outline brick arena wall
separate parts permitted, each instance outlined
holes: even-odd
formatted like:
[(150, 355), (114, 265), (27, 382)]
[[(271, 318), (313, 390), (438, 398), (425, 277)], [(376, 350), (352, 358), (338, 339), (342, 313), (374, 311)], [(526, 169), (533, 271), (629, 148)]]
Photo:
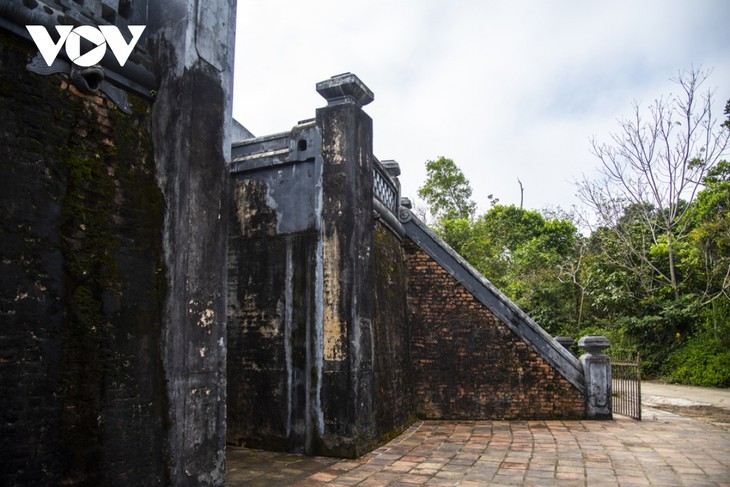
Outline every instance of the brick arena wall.
[(584, 396), (504, 324), (429, 256), (409, 240), (405, 244), (408, 279), (408, 303), (412, 342), (411, 354), (413, 359), (416, 410), (419, 417), (438, 419), (558, 419), (581, 418), (585, 416)]
[(165, 408), (164, 377), (159, 357), (165, 270), (162, 258), (163, 197), (157, 185), (148, 127), (150, 103), (130, 94), (134, 114), (126, 116), (104, 95), (83, 95), (62, 74), (41, 77), (25, 70), (37, 50), (31, 42), (0, 30), (0, 366), (0, 485), (156, 485), (165, 482), (164, 443)]

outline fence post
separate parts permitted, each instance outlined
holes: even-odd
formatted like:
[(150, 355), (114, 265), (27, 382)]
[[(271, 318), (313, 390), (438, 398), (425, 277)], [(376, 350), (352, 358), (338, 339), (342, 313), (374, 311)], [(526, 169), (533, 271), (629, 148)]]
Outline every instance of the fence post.
[(588, 335), (581, 338), (577, 344), (587, 351), (579, 358), (584, 370), (586, 389), (586, 415), (588, 419), (612, 419), (611, 400), (611, 359), (602, 351), (610, 346), (610, 342), (606, 337), (598, 335)]

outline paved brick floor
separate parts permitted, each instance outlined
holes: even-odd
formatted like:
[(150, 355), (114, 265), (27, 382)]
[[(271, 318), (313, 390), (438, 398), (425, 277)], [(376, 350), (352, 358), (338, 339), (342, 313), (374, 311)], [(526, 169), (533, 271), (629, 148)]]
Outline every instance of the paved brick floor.
[(522, 422), (488, 421), (465, 422), (431, 421), (418, 422), (396, 439), (360, 459), (339, 461), (335, 459), (282, 454), (237, 448), (228, 449), (228, 487), (293, 485), (302, 486), (411, 486), (415, 485), (506, 486), (524, 485), (545, 486), (601, 486), (605, 485), (636, 486), (656, 485), (667, 486), (730, 486), (730, 430), (727, 426), (709, 424), (647, 408), (642, 422), (619, 417), (613, 421), (538, 421)]

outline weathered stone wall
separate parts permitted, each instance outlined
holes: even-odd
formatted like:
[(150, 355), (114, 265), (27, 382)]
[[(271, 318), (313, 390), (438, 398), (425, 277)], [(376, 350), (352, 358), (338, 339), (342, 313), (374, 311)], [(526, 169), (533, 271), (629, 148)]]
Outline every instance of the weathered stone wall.
[(44, 77), (29, 73), (25, 66), (38, 51), (32, 43), (0, 30), (0, 256), (0, 379), (2, 383), (0, 409), (0, 485), (153, 485), (165, 482), (164, 448), (165, 408), (164, 378), (159, 353), (163, 302), (166, 290), (162, 248), (163, 197), (157, 185), (148, 126), (150, 103), (130, 94), (134, 114), (124, 115), (105, 95), (83, 95), (68, 83), (68, 77), (60, 74)]
[[(403, 430), (413, 418), (412, 385), (406, 305), (405, 270), (400, 238), (375, 218), (373, 196), (372, 122), (355, 99), (338, 100), (318, 110), (316, 119), (299, 123), (291, 132), (253, 139), (233, 145), (228, 271), (228, 442), (254, 447), (348, 457), (358, 456)], [(351, 75), (341, 75), (330, 80), (335, 97), (350, 91), (367, 90)]]
[(304, 451), (307, 402), (307, 351), (311, 337), (307, 333), (313, 320), (312, 283), (314, 256), (312, 252), (316, 245), (316, 238), (306, 234), (267, 239), (244, 240), (231, 238), (229, 277), (232, 291), (229, 301), (230, 326), (228, 332), (228, 442), (275, 450)]
[[(321, 333), (317, 333), (317, 316), (321, 314), (321, 305), (316, 302), (317, 276), (321, 262), (318, 227), (317, 192), (321, 185), (320, 145), (318, 135), (312, 123), (303, 123), (290, 132), (234, 145), (229, 208), (227, 367), (227, 441), (233, 444), (284, 451), (314, 453), (314, 442), (318, 434), (320, 362), (316, 350), (321, 348)], [(266, 158), (271, 152), (280, 155), (276, 160)]]
[(375, 436), (380, 441), (394, 437), (405, 429), (415, 418), (413, 380), (413, 368), (411, 360), (411, 338), (408, 324), (407, 301), (407, 286), (405, 258), (400, 239), (381, 223), (376, 221), (374, 235), (375, 295), (375, 316), (373, 321), (374, 363), (374, 412)]
[[(285, 451), (310, 452), (315, 412), (312, 398), (316, 395), (316, 377), (312, 377), (315, 361), (313, 352), (315, 312), (314, 300), (317, 235), (313, 228), (292, 234), (277, 234), (277, 228), (294, 224), (281, 222), (278, 214), (269, 204), (279, 205), (267, 196), (270, 187), (280, 185), (279, 170), (263, 174), (234, 177), (232, 184), (234, 197), (231, 201), (228, 272), (228, 297), (227, 441), (234, 444)], [(290, 197), (308, 199), (308, 195), (301, 192), (286, 192)], [(280, 172), (293, 171), (291, 165)]]
[(445, 419), (540, 419), (585, 418), (584, 395), (555, 370), (421, 249), (407, 239), (405, 243), (408, 277), (408, 303), (412, 342), (411, 351), (414, 369), (416, 411), (419, 417)]
[[(0, 311), (10, 319), (0, 332), (2, 381), (13, 388), (2, 404), (2, 466), (0, 470), (10, 484), (149, 485), (221, 485), (225, 467), (225, 275), (228, 183), (235, 0), (138, 0), (101, 6), (99, 2), (57, 2), (0, 0), (3, 33), (0, 87), (2, 94), (2, 215), (2, 291)], [(60, 23), (95, 25), (111, 21), (123, 27), (130, 21), (146, 25), (145, 34), (123, 68), (109, 51), (102, 61), (105, 77), (100, 89), (133, 113), (125, 116), (104, 94), (84, 96), (69, 85), (66, 75), (34, 76), (25, 67), (39, 50), (27, 38), (26, 24), (43, 24), (51, 30)], [(75, 72), (63, 54), (49, 71)], [(34, 62), (33, 71), (48, 73), (42, 62)], [(94, 74), (83, 80), (99, 82)]]
[(161, 352), (167, 387), (168, 419), (165, 449), (170, 485), (219, 485), (224, 483), (226, 415), (226, 272), (228, 220), (226, 214), (229, 191), (228, 165), (231, 155), (231, 108), (236, 0), (151, 0), (146, 2), (148, 38), (145, 46), (154, 60), (158, 81), (152, 113), (153, 151), (158, 170), (158, 181), (165, 199), (164, 225), (162, 230), (167, 289), (163, 319)]
[[(339, 454), (344, 453), (317, 449), (320, 438), (317, 429), (317, 397), (316, 356), (323, 343), (317, 340), (315, 292), (318, 235), (313, 231), (289, 235), (275, 235), (278, 216), (265, 205), (266, 198), (251, 188), (258, 186), (251, 179), (233, 180), (234, 193), (239, 195), (233, 204), (231, 221), (236, 221), (243, 210), (248, 215), (245, 228), (239, 223), (232, 225), (229, 245), (228, 412), (228, 443), (285, 451)], [(375, 223), (373, 264), (375, 275), (373, 293), (376, 309), (372, 325), (373, 341), (372, 359), (373, 367), (373, 426), (370, 430), (341, 443), (368, 448), (400, 433), (414, 419), (412, 376), (406, 302), (406, 274), (401, 241), (380, 223)]]

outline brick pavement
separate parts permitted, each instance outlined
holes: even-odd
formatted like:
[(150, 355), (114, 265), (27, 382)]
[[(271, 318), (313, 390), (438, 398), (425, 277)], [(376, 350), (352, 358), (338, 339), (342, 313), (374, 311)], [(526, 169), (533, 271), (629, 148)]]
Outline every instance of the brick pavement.
[(281, 454), (234, 448), (228, 450), (228, 487), (259, 485), (264, 486), (292, 485), (301, 486), (411, 486), (415, 485), (506, 486), (523, 485), (546, 486), (641, 486), (730, 485), (730, 427), (703, 423), (684, 417), (652, 409), (645, 409), (645, 420), (640, 422), (620, 417), (613, 421), (419, 421), (393, 441), (355, 461)]

